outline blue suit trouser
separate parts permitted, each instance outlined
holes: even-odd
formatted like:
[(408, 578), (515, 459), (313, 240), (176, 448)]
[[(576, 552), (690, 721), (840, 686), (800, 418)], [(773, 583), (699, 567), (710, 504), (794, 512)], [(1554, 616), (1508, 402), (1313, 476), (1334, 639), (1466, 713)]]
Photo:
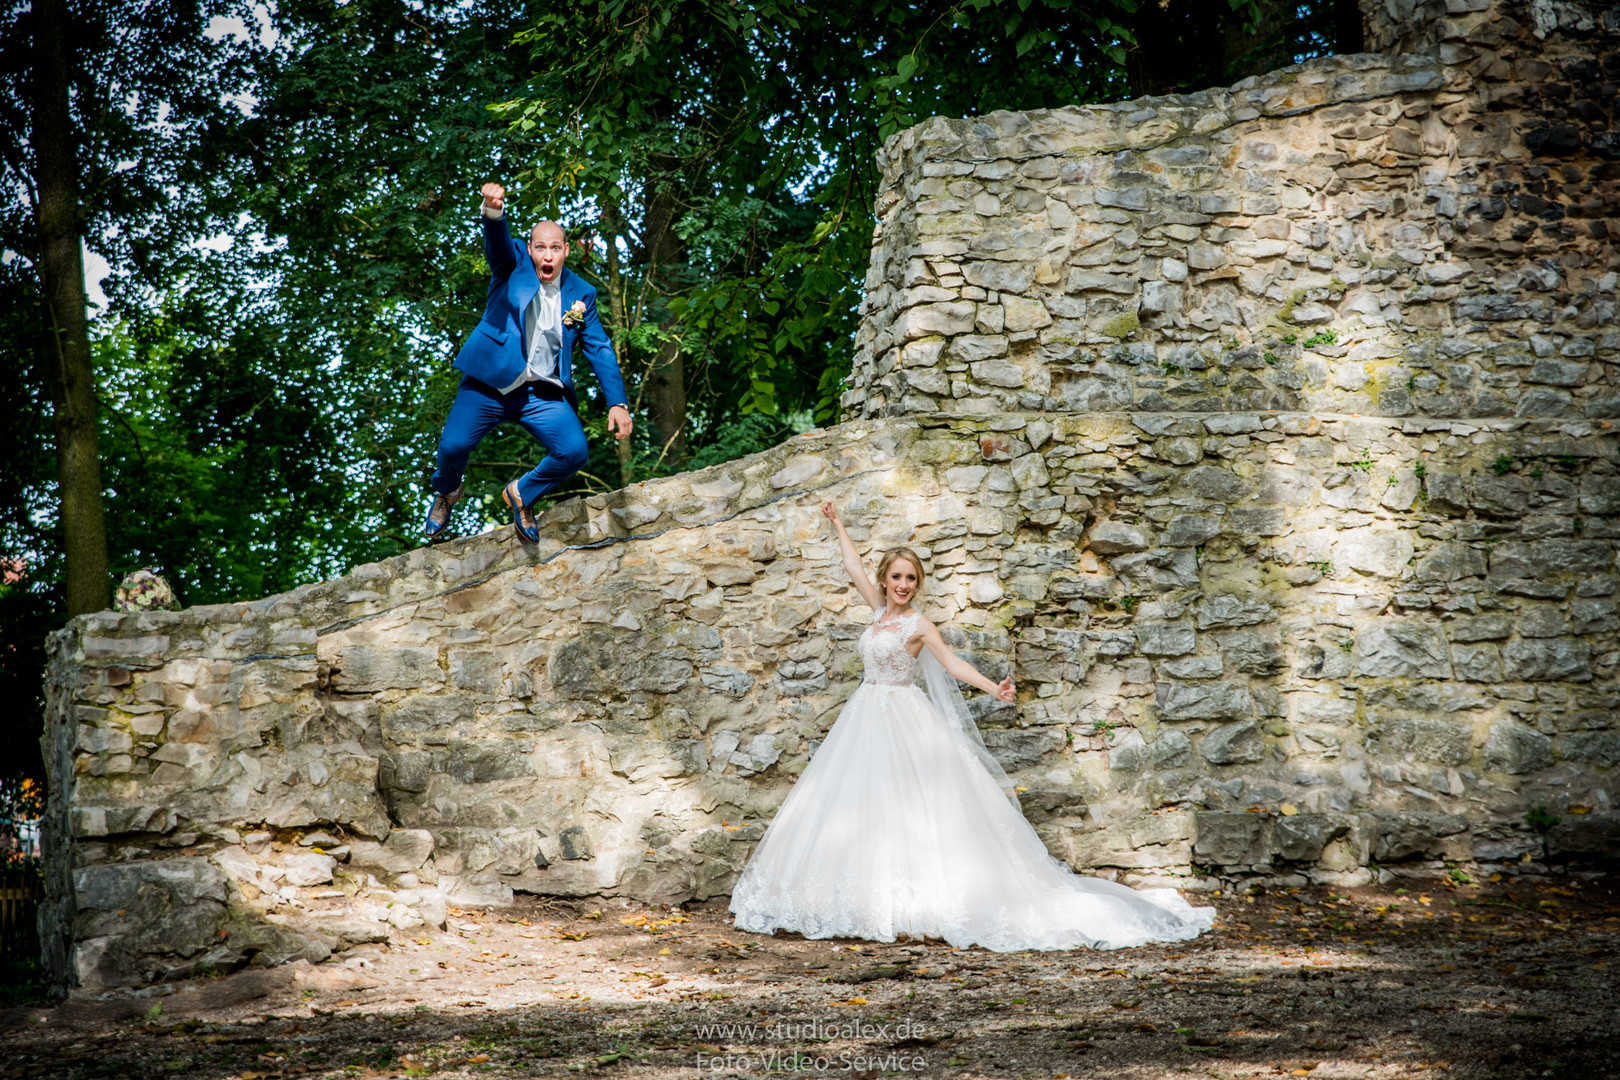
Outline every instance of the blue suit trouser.
[(504, 395), (484, 382), (464, 376), (444, 427), (437, 451), (437, 469), (430, 481), (435, 492), (449, 495), (461, 482), (471, 451), (494, 427), (503, 422), (517, 422), (539, 441), (547, 453), (537, 466), (516, 482), (525, 506), (529, 505), (580, 470), (588, 459), (588, 446), (579, 418), (558, 387), (548, 384), (531, 382)]

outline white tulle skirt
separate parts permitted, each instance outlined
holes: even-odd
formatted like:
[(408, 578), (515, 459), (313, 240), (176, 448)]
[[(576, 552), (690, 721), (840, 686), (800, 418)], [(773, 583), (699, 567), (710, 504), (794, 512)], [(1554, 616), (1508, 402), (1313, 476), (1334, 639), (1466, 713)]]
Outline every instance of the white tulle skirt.
[(730, 906), (738, 929), (767, 934), (779, 929), (801, 932), (807, 938), (849, 937), (888, 942), (901, 935), (938, 937), (958, 947), (974, 944), (996, 951), (1117, 948), (1190, 939), (1212, 927), (1214, 908), (1192, 908), (1174, 889), (1134, 890), (1113, 882), (1077, 875), (1048, 854), (1041, 839), (967, 746), (967, 737), (951, 729), (915, 685), (861, 684), (783, 803), (735, 887)]

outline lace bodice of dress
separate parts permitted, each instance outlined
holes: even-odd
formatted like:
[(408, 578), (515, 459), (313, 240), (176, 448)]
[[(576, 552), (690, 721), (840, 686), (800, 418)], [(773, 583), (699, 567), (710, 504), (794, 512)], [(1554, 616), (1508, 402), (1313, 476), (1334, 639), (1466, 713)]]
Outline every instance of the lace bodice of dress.
[(891, 614), (886, 621), (884, 611), (862, 633), (859, 643), (864, 665), (864, 681), (885, 684), (911, 684), (915, 660), (905, 645), (915, 633), (920, 613), (914, 611), (896, 620)]

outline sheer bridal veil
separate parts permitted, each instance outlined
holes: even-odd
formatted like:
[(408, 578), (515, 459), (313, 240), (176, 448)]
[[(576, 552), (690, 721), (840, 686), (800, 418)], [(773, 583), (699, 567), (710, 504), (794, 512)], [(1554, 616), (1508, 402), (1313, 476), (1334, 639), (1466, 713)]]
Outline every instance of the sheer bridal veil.
[(957, 679), (947, 671), (929, 649), (925, 646), (918, 657), (917, 666), (925, 690), (938, 713), (963, 742), (966, 748), (982, 765), (1009, 799), (1016, 805), (1017, 801), (1015, 786), (995, 758), (991, 755), (959, 689)]

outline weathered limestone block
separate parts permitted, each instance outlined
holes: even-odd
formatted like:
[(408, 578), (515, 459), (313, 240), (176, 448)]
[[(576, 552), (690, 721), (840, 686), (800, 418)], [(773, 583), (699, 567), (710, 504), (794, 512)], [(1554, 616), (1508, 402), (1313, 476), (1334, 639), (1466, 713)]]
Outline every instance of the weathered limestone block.
[(288, 884), (305, 887), (329, 883), (333, 880), (333, 873), (337, 860), (326, 854), (312, 852), (289, 855), (284, 861), (285, 874), (284, 878)]
[(224, 874), (204, 858), (178, 858), (84, 867), (74, 872), (74, 892), (78, 907), (73, 927), (74, 939), (85, 944), (78, 950), (76, 977), (80, 986), (95, 988), (138, 982), (184, 969), (214, 945), (225, 914), (226, 891)]
[(439, 665), (439, 651), (438, 647), (410, 646), (384, 647), (365, 645), (355, 645), (338, 653), (331, 659), (333, 688), (339, 692), (356, 693), (394, 689), (411, 689), (443, 681), (444, 674)]
[(1309, 814), (1279, 817), (1272, 828), (1276, 857), (1290, 861), (1310, 863), (1320, 859), (1327, 845), (1350, 831), (1351, 821), (1329, 815)]
[(1467, 843), (1468, 821), (1460, 815), (1410, 811), (1392, 812), (1379, 811), (1373, 814), (1376, 829), (1373, 854), (1380, 862), (1391, 862), (1418, 857), (1424, 858), (1465, 857), (1469, 852)]
[(1515, 774), (1531, 773), (1553, 765), (1552, 739), (1536, 730), (1512, 721), (1504, 721), (1493, 725), (1484, 746), (1483, 759), (1488, 769)]
[(1473, 752), (1473, 731), (1468, 725), (1445, 720), (1409, 719), (1391, 719), (1383, 722), (1370, 739), (1370, 748), (1393, 755), (1409, 755), (1411, 759), (1447, 766), (1465, 765), (1471, 760)]
[(1571, 732), (1557, 739), (1557, 754), (1562, 759), (1596, 766), (1602, 768), (1610, 768), (1620, 763), (1620, 733), (1609, 731)]
[(1591, 678), (1591, 646), (1587, 641), (1573, 638), (1539, 638), (1509, 642), (1502, 650), (1504, 662), (1517, 679), (1544, 681), (1562, 680), (1579, 681)]
[(1353, 674), (1367, 677), (1407, 677), (1450, 678), (1452, 674), (1449, 648), (1438, 626), (1412, 619), (1382, 620), (1358, 636), (1353, 650)]
[(1247, 687), (1234, 683), (1197, 683), (1159, 682), (1156, 687), (1156, 701), (1166, 721), (1210, 720), (1237, 720), (1253, 715), (1254, 700)]
[(1620, 853), (1620, 813), (1605, 812), (1576, 816), (1566, 816), (1548, 831), (1547, 846), (1550, 853), (1556, 855), (1593, 855), (1612, 858)]
[(1542, 839), (1523, 822), (1511, 823), (1502, 822), (1478, 827), (1474, 830), (1471, 851), (1473, 858), (1481, 862), (1518, 861), (1527, 856), (1534, 858), (1545, 855)]
[(1201, 755), (1213, 765), (1227, 765), (1259, 761), (1264, 756), (1265, 748), (1264, 738), (1257, 724), (1251, 720), (1242, 723), (1222, 725), (1201, 740), (1199, 747)]
[(435, 844), (433, 836), (429, 831), (420, 829), (396, 829), (388, 832), (383, 842), (359, 841), (351, 843), (348, 864), (352, 868), (392, 876), (416, 870), (423, 866), (433, 853)]
[(1125, 523), (1108, 520), (1100, 522), (1092, 528), (1089, 538), (1089, 547), (1098, 553), (1110, 555), (1144, 551), (1149, 547), (1149, 543), (1140, 529)]
[(1199, 630), (1246, 626), (1267, 622), (1276, 618), (1276, 612), (1270, 605), (1262, 601), (1250, 601), (1228, 593), (1206, 598), (1199, 607), (1196, 621)]
[(1073, 868), (1115, 868), (1131, 870), (1154, 870), (1186, 867), (1192, 855), (1195, 825), (1194, 814), (1184, 810), (1144, 814), (1088, 832), (1070, 832), (1065, 836), (1062, 848), (1063, 859)]
[(1225, 867), (1263, 867), (1271, 865), (1271, 821), (1267, 815), (1241, 813), (1205, 812), (1196, 814), (1197, 838), (1193, 848), (1195, 859)]
[(1061, 732), (1051, 730), (1007, 731), (992, 730), (984, 732), (986, 746), (1006, 771), (1015, 772), (1042, 763), (1048, 756), (1061, 752), (1066, 742)]
[(1137, 625), (1134, 629), (1138, 649), (1144, 656), (1181, 656), (1194, 652), (1197, 644), (1197, 633), (1192, 624), (1188, 622)]

